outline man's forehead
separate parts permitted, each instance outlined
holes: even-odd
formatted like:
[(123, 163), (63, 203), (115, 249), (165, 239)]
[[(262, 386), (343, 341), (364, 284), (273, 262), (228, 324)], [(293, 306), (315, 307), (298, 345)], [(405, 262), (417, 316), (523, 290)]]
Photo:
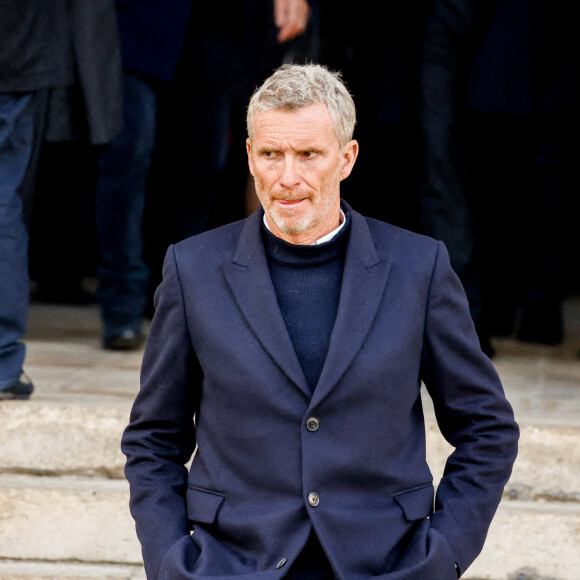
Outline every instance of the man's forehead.
[(266, 115), (274, 115), (279, 114), (283, 116), (294, 116), (308, 114), (321, 118), (321, 119), (326, 118), (330, 119), (330, 115), (329, 110), (325, 103), (321, 102), (316, 102), (301, 106), (285, 105), (278, 107), (261, 110), (257, 110), (254, 116), (255, 118)]
[(309, 141), (327, 138), (335, 133), (327, 106), (321, 103), (311, 105), (293, 109), (285, 108), (279, 108), (256, 112), (254, 119), (254, 138), (269, 140), (287, 136), (300, 141)]

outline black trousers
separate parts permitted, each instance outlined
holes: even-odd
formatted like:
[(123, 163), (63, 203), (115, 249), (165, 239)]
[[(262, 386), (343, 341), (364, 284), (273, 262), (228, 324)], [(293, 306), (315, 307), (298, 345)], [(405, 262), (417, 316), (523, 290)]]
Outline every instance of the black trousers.
[(285, 578), (289, 580), (334, 580), (335, 578), (333, 571), (315, 532), (313, 530), (306, 544), (286, 575)]

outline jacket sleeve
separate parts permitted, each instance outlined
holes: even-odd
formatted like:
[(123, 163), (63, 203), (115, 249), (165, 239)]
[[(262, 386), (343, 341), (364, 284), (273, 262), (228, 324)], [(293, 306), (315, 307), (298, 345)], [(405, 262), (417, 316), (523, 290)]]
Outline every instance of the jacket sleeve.
[(194, 415), (200, 390), (201, 373), (188, 333), (184, 303), (173, 248), (170, 247), (166, 256), (163, 271), (163, 280), (155, 295), (156, 310), (151, 326), (142, 364), (140, 389), (131, 411), (130, 422), (122, 437), (122, 450), (127, 458), (125, 472), (130, 485), (130, 510), (136, 522), (137, 535), (141, 543), (147, 578), (156, 580), (162, 558), (173, 544), (189, 532), (185, 499), (188, 472), (185, 466), (195, 449)]
[(428, 298), (422, 364), (422, 378), (432, 399), (439, 427), (444, 437), (455, 449), (448, 459), (436, 494), (435, 511), (431, 518), (431, 527), (443, 534), (452, 548), (460, 574), (465, 571), (482, 549), (489, 526), (497, 508), (517, 454), (519, 431), (499, 378), (487, 356), (482, 353), (470, 315), (467, 300), (460, 282), (450, 266), (448, 254), (443, 244), (439, 242)]

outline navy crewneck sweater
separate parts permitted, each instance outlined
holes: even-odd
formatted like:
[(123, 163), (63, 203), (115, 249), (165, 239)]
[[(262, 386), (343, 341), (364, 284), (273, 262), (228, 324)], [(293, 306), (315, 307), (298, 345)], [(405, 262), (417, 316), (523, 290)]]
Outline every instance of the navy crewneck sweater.
[(263, 236), (270, 274), (277, 297), (279, 306), (297, 356), (311, 391), (313, 392), (320, 376), (327, 355), (330, 339), (338, 308), (346, 248), (350, 226), (350, 215), (345, 211), (346, 224), (335, 237), (328, 242), (318, 245), (307, 246), (290, 244), (276, 237), (264, 227)]

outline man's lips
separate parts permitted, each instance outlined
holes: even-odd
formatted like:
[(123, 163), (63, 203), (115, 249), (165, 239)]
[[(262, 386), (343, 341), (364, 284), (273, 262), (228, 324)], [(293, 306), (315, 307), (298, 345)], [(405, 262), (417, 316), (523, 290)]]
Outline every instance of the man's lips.
[(303, 201), (302, 199), (294, 200), (283, 200), (281, 199), (276, 201), (279, 201), (277, 202), (284, 206), (289, 206), (298, 204), (302, 202)]
[(282, 198), (276, 198), (275, 201), (277, 203), (284, 207), (292, 207), (298, 205), (303, 202), (307, 198), (294, 198), (290, 199)]

